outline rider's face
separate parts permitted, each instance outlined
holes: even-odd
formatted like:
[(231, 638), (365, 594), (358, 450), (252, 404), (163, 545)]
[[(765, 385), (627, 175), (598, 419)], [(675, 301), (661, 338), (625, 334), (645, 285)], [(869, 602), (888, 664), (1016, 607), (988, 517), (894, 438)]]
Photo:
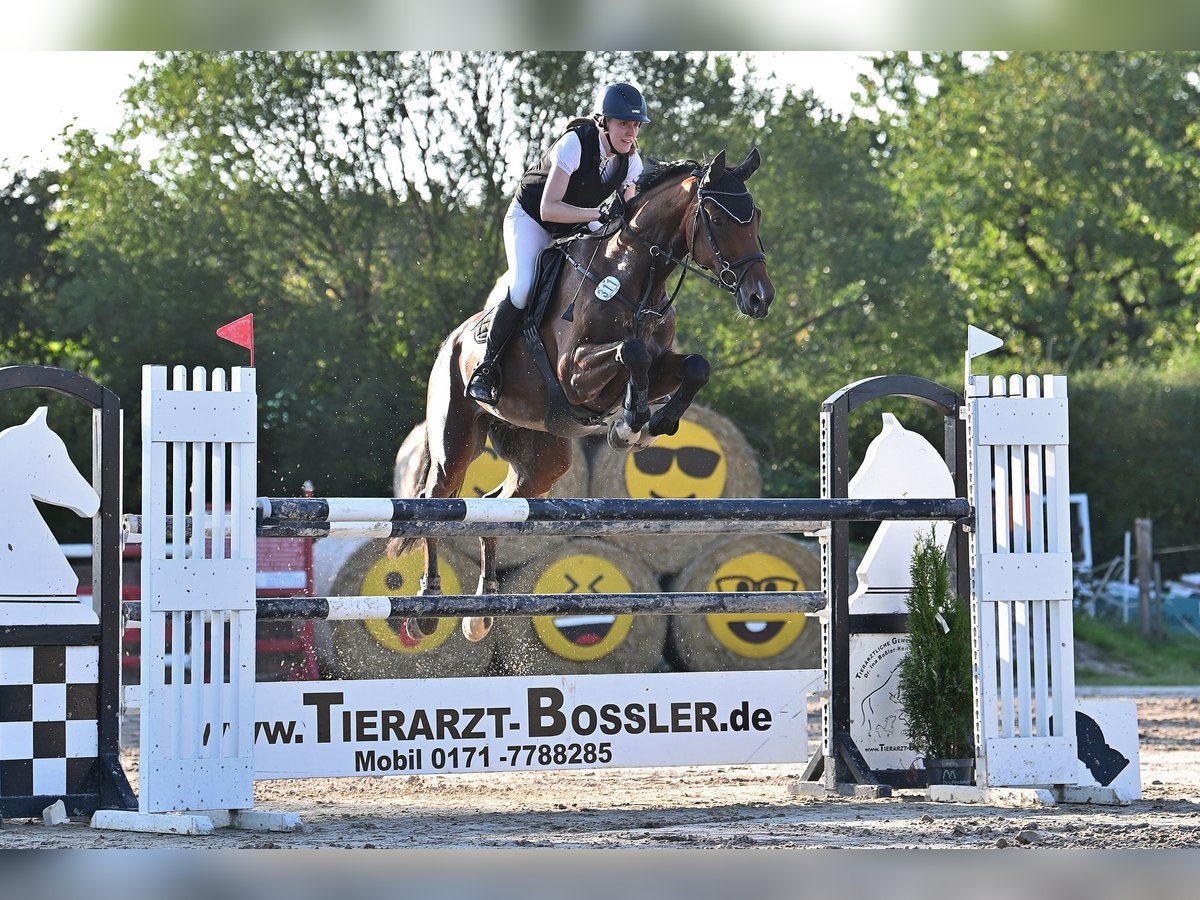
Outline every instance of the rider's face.
[(613, 147), (618, 152), (624, 154), (630, 152), (641, 128), (641, 122), (616, 119), (609, 118), (607, 122), (608, 134)]

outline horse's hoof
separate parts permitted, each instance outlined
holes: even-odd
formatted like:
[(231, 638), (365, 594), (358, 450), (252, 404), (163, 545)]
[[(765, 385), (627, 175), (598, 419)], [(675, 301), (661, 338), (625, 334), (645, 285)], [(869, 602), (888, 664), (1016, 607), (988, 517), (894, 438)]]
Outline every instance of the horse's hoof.
[(476, 594), (485, 595), (493, 595), (499, 593), (499, 582), (495, 579), (485, 579), (481, 576), (477, 589)]
[(423, 596), (439, 596), (442, 594), (441, 581), (440, 577), (428, 578), (423, 576), (420, 581), (420, 587), (418, 591), (418, 595)]
[(628, 451), (636, 444), (641, 432), (634, 432), (623, 420), (619, 420), (610, 427), (607, 433), (607, 442), (611, 449), (622, 452)]
[(438, 627), (439, 619), (435, 617), (419, 617), (403, 619), (401, 627), (410, 639), (415, 642), (419, 642), (435, 633)]
[(468, 617), (462, 619), (461, 627), (463, 635), (468, 642), (477, 642), (483, 640), (489, 633), (494, 621), (492, 617)]
[(665, 435), (673, 435), (678, 432), (680, 421), (676, 419), (674, 420), (657, 420), (652, 419), (648, 429), (649, 433), (656, 438)]

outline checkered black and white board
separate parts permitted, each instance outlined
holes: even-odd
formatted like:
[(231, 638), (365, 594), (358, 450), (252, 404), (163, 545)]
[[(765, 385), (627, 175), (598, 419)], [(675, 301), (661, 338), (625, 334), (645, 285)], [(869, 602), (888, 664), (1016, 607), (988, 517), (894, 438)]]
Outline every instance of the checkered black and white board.
[(98, 648), (85, 646), (48, 646), (44, 647), (0, 647), (0, 797), (28, 797), (82, 794), (94, 789), (98, 749)]

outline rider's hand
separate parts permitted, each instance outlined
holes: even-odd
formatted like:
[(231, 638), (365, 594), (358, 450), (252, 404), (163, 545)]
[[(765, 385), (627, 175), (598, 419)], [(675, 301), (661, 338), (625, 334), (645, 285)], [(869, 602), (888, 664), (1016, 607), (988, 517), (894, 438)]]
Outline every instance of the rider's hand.
[(595, 220), (597, 221), (587, 222), (587, 228), (589, 231), (594, 233), (602, 229), (604, 225), (601, 221)]
[(601, 210), (600, 222), (607, 223), (619, 218), (623, 219), (626, 212), (626, 208), (624, 200), (619, 192), (617, 192)]

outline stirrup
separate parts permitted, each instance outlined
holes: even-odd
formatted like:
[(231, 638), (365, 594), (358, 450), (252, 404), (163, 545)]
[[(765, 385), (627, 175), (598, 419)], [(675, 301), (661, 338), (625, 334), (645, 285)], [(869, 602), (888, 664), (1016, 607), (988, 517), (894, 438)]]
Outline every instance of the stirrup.
[(498, 402), (502, 386), (502, 374), (497, 364), (483, 362), (476, 367), (468, 383), (466, 390), (467, 397), (493, 406)]

